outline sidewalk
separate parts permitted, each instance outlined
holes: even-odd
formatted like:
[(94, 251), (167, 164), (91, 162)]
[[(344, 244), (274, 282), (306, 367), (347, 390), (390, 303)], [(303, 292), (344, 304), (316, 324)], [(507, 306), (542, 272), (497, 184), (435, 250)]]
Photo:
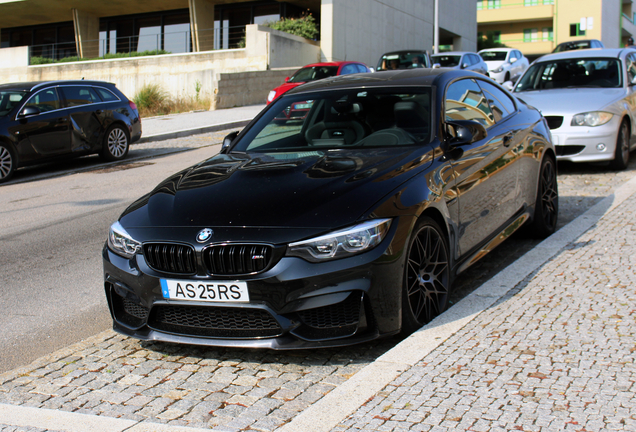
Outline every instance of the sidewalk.
[(244, 126), (262, 110), (265, 106), (264, 104), (218, 110), (174, 114), (163, 116), (159, 116), (142, 119), (142, 137), (138, 143), (150, 142), (155, 141), (182, 137), (200, 133), (204, 133)]
[(412, 430), (431, 431), (564, 430), (569, 431), (636, 430), (636, 256), (633, 252), (636, 241), (636, 176), (581, 216), (574, 220), (439, 317), (368, 365), (357, 365), (340, 357), (356, 351), (341, 349), (323, 358), (321, 352), (314, 353), (315, 365), (289, 361), (282, 373), (271, 370), (267, 364), (284, 354), (266, 351), (224, 350), (143, 344), (108, 331), (43, 358), (30, 365), (0, 375), (0, 432), (86, 431), (191, 431), (200, 430), (233, 431), (373, 431)]

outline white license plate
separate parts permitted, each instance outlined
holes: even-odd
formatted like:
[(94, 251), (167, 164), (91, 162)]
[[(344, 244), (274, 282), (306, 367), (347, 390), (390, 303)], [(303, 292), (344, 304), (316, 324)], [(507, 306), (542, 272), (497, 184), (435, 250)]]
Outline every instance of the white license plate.
[(161, 279), (160, 282), (164, 299), (213, 302), (249, 302), (249, 294), (246, 282), (236, 281), (204, 281), (182, 280), (171, 280)]

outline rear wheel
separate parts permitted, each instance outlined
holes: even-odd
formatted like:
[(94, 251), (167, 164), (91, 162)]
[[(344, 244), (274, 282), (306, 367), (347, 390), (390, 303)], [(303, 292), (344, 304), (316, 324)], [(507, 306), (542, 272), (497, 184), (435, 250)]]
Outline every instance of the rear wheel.
[(629, 127), (626, 121), (623, 121), (620, 126), (618, 133), (615, 152), (615, 157), (611, 164), (611, 168), (618, 170), (623, 170), (627, 168), (629, 160), (630, 154), (630, 134)]
[(402, 330), (407, 333), (411, 333), (429, 322), (444, 311), (447, 306), (451, 283), (448, 240), (439, 226), (435, 221), (427, 217), (423, 217), (416, 226), (410, 239), (404, 277), (402, 299)]
[(6, 144), (0, 143), (0, 183), (7, 181), (11, 178), (16, 168), (16, 159), (12, 149)]
[(556, 229), (558, 214), (558, 192), (556, 163), (550, 156), (545, 156), (542, 162), (537, 189), (537, 196), (535, 204), (535, 211), (533, 220), (530, 231), (534, 237), (540, 238), (544, 238), (552, 234)]
[(105, 160), (112, 161), (117, 161), (122, 159), (128, 154), (130, 139), (127, 130), (123, 127), (119, 125), (113, 125), (106, 132), (102, 149), (102, 156)]

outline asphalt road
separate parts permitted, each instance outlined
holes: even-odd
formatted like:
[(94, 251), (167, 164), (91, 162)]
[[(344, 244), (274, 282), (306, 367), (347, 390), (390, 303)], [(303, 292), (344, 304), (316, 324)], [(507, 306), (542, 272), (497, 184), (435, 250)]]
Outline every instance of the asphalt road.
[[(101, 252), (109, 226), (128, 205), (169, 175), (217, 152), (218, 145), (225, 131), (150, 145), (133, 146), (130, 159), (121, 165), (105, 165), (93, 158), (19, 171), (14, 182), (0, 187), (0, 289), (0, 326), (3, 330), (0, 340), (0, 373), (28, 363), (41, 356), (90, 336), (112, 326), (103, 291)], [(613, 172), (602, 166), (559, 164), (560, 212), (559, 226), (565, 225), (636, 173), (636, 155), (633, 159), (628, 170), (619, 173)], [(476, 288), (537, 243), (521, 233), (514, 236), (457, 279), (454, 301)], [(191, 151), (161, 155), (194, 147)]]

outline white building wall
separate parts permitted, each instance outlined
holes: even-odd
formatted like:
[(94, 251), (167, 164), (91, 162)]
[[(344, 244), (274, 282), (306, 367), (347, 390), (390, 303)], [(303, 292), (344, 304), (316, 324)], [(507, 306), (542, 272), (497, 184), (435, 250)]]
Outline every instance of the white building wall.
[(602, 2), (601, 15), (602, 23), (598, 23), (601, 25), (601, 39), (606, 48), (615, 48), (622, 47), (621, 39), (622, 9), (622, 0), (603, 0)]
[[(424, 49), (432, 52), (434, 37), (434, 0), (322, 0), (321, 15), (321, 57), (323, 61), (358, 60), (375, 67), (379, 58), (384, 52), (403, 49)], [(457, 35), (454, 39), (454, 48), (475, 52), (477, 45), (476, 2), (464, 0), (439, 0), (440, 14), (440, 27)]]

